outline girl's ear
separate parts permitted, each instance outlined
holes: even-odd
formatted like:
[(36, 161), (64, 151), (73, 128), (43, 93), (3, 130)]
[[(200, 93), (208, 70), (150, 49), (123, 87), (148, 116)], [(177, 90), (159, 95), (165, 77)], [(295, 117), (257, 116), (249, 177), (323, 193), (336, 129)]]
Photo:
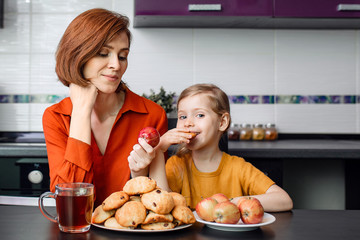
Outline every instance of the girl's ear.
[(223, 132), (228, 128), (230, 121), (230, 114), (228, 113), (224, 113), (221, 117), (220, 125), (219, 126), (219, 130)]

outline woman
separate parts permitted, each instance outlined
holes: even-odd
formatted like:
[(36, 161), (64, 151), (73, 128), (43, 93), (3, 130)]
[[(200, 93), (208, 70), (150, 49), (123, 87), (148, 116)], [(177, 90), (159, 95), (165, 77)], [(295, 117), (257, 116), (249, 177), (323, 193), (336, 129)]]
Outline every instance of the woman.
[(131, 91), (121, 79), (128, 66), (127, 58), (130, 51), (131, 34), (128, 28), (129, 22), (127, 17), (104, 9), (91, 9), (81, 14), (72, 21), (66, 30), (58, 46), (56, 54), (56, 72), (60, 81), (69, 88), (70, 96), (46, 109), (43, 116), (43, 128), (46, 142), (51, 179), (50, 190), (54, 191), (56, 184), (63, 182), (89, 182), (94, 184), (96, 197), (95, 206), (99, 205), (111, 193), (121, 190), (129, 178), (148, 174), (148, 166), (155, 156), (155, 150), (142, 139), (138, 139), (138, 133), (143, 127), (150, 126), (155, 127), (162, 135), (167, 129), (167, 119), (165, 111), (158, 105), (151, 101), (137, 95)]

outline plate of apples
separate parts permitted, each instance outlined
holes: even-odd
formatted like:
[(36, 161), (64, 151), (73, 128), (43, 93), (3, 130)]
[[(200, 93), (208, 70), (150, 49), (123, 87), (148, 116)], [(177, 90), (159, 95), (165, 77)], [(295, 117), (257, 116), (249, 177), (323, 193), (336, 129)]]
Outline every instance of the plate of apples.
[(232, 202), (222, 193), (217, 193), (210, 197), (202, 200), (196, 205), (196, 209), (193, 213), (197, 221), (204, 224), (210, 228), (225, 231), (249, 231), (254, 230), (262, 226), (268, 225), (274, 222), (277, 219), (272, 215), (265, 212), (259, 200), (253, 197), (242, 197), (236, 204)]

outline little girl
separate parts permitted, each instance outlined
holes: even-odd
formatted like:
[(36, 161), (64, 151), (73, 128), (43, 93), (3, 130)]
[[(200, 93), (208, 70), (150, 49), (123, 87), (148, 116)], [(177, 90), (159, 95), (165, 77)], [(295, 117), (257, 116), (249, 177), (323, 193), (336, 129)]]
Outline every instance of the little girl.
[[(177, 105), (178, 113), (177, 127), (168, 131), (162, 136), (159, 144), (156, 148), (156, 156), (151, 164), (149, 176), (155, 179), (160, 187), (168, 191), (180, 192), (187, 199), (187, 203), (190, 208), (195, 209), (197, 203), (203, 199), (211, 196), (216, 193), (223, 193), (235, 203), (243, 196), (253, 196), (260, 200), (265, 210), (269, 212), (291, 210), (293, 205), (292, 201), (288, 194), (261, 171), (240, 157), (230, 155), (220, 150), (218, 145), (222, 135), (226, 133), (231, 121), (230, 114), (230, 105), (227, 95), (217, 86), (210, 84), (197, 84), (187, 88), (180, 94)], [(176, 154), (168, 159), (165, 166), (164, 152), (173, 144), (181, 144)]]

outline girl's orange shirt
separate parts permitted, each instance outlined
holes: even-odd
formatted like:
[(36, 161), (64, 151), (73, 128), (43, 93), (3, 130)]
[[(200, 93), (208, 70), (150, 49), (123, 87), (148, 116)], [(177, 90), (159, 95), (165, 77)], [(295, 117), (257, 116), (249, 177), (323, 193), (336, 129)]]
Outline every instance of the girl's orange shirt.
[(187, 154), (183, 159), (177, 156), (173, 156), (169, 158), (166, 164), (166, 173), (169, 186), (172, 191), (181, 193), (187, 199), (187, 204), (191, 209), (195, 209), (197, 203), (203, 199), (209, 197), (217, 193), (223, 193), (229, 198), (233, 198), (241, 196), (264, 194), (271, 185), (275, 184), (272, 180), (261, 171), (242, 158), (223, 153), (221, 161), (217, 170), (213, 172), (200, 172), (196, 167), (192, 159), (191, 154)]
[(146, 126), (151, 126), (156, 128), (162, 136), (167, 130), (168, 124), (166, 113), (163, 108), (154, 102), (140, 96), (127, 89), (124, 105), (118, 114), (110, 134), (107, 146), (104, 155), (100, 152), (92, 133), (91, 146), (79, 140), (69, 137), (69, 133), (72, 105), (70, 98), (66, 98), (60, 102), (51, 106), (45, 110), (43, 117), (43, 127), (47, 150), (50, 174), (50, 190), (54, 192), (56, 184), (64, 182), (87, 182), (95, 184), (95, 206), (101, 204), (103, 200), (113, 192), (122, 190), (123, 186), (130, 178), (130, 171), (127, 159), (133, 147), (137, 142), (139, 131)]

